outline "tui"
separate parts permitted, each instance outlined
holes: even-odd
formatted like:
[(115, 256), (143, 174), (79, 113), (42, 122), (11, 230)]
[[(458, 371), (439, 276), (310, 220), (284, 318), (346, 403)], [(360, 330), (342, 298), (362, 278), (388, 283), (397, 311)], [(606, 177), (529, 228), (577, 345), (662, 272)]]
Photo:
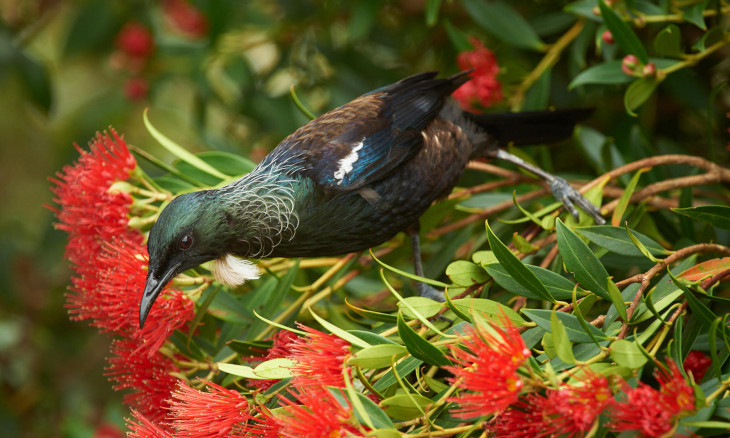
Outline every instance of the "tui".
[[(477, 115), (465, 112), (448, 96), (469, 79), (467, 70), (445, 79), (436, 79), (436, 72), (421, 73), (370, 92), (311, 121), (286, 138), (250, 173), (224, 187), (184, 194), (172, 200), (162, 212), (148, 235), (149, 270), (140, 308), (140, 327), (163, 287), (177, 274), (214, 259), (212, 272), (219, 281), (234, 285), (259, 276), (256, 265), (234, 256), (254, 258), (331, 256), (360, 251), (383, 243), (402, 231), (408, 232), (413, 246), (416, 275), (422, 275), (418, 236), (418, 219), (434, 201), (449, 194), (469, 160), (480, 158), (499, 158), (516, 164), (543, 178), (566, 208), (577, 217), (574, 203), (587, 212), (599, 223), (605, 223), (598, 210), (566, 182), (504, 151), (500, 146), (554, 142), (569, 136), (576, 122), (588, 116), (589, 110), (571, 110)], [(424, 296), (436, 291), (419, 282), (419, 289)]]

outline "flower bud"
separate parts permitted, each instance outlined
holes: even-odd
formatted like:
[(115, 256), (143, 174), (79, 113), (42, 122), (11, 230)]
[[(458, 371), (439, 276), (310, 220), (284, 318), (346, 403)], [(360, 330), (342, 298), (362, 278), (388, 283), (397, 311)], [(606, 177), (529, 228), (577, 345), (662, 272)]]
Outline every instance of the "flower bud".
[(640, 64), (639, 59), (634, 55), (630, 54), (623, 58), (621, 67), (623, 72), (628, 75), (632, 76), (636, 76), (636, 71)]
[(655, 76), (657, 72), (655, 64), (652, 62), (650, 62), (643, 67), (642, 72), (642, 76), (645, 77), (651, 77)]
[(615, 41), (612, 34), (610, 30), (606, 30), (602, 35), (601, 37), (604, 42), (605, 43), (611, 45), (615, 43)]

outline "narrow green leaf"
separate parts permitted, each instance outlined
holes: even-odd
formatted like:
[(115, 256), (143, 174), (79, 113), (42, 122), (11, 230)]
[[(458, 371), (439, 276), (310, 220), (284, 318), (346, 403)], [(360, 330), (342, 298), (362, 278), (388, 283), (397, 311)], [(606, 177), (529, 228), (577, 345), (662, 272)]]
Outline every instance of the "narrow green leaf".
[(649, 59), (648, 55), (641, 41), (626, 22), (622, 20), (616, 12), (612, 8), (608, 7), (603, 0), (599, 0), (598, 3), (604, 23), (611, 32), (616, 43), (620, 47), (628, 54), (634, 54), (643, 63), (648, 63)]
[(426, 0), (426, 12), (425, 10), (426, 26), (431, 27), (437, 23), (442, 0)]
[(635, 117), (636, 115), (635, 110), (639, 108), (653, 93), (660, 81), (654, 77), (647, 77), (645, 78), (640, 78), (633, 82), (627, 89), (624, 95), (624, 102), (625, 108), (628, 114)]
[(421, 337), (408, 325), (399, 313), (398, 324), (398, 333), (408, 351), (412, 356), (432, 365), (441, 366), (451, 365), (451, 361), (446, 358), (443, 352), (426, 340)]
[(355, 414), (359, 421), (371, 429), (374, 429), (375, 427), (368, 413), (365, 409), (361, 398), (359, 397), (360, 393), (356, 391), (352, 383), (351, 379), (345, 378), (344, 380), (347, 393), (350, 403)]
[(528, 269), (509, 249), (509, 248), (500, 241), (490, 228), (488, 222), (485, 222), (486, 226), (488, 240), (491, 248), (500, 263), (511, 276), (521, 285), (537, 296), (546, 301), (555, 302), (555, 300), (533, 272)]
[(653, 256), (652, 254), (644, 245), (634, 234), (629, 228), (627, 222), (625, 225), (625, 229), (628, 235), (632, 242), (641, 253), (650, 260), (656, 263), (660, 262), (661, 260)]
[(252, 367), (241, 365), (225, 363), (218, 363), (218, 369), (229, 374), (249, 379), (258, 379)]
[(389, 416), (396, 419), (405, 421), (414, 419), (422, 416), (425, 408), (434, 403), (432, 400), (416, 393), (409, 393), (407, 394), (399, 394), (382, 400), (380, 404)]
[(572, 351), (572, 345), (568, 337), (567, 331), (559, 318), (556, 311), (552, 311), (550, 318), (552, 331), (551, 331), (553, 343), (557, 355), (563, 362), (571, 364), (575, 363), (575, 358)]
[[(602, 331), (592, 325), (588, 325), (590, 331), (594, 338), (589, 335), (580, 323), (577, 317), (574, 315), (562, 312), (556, 312), (567, 332), (568, 338), (571, 342), (582, 343), (594, 343), (593, 338), (603, 342), (609, 338)], [(524, 309), (521, 311), (540, 327), (549, 332), (552, 332), (551, 318), (552, 310), (536, 309)]]
[(295, 90), (295, 84), (291, 84), (290, 89), (290, 95), (297, 108), (307, 117), (312, 121), (317, 116), (303, 104), (299, 98)]
[(288, 358), (276, 358), (261, 363), (254, 368), (254, 372), (259, 379), (283, 379), (292, 377), (291, 368), (295, 366), (295, 362)]
[(633, 78), (622, 71), (622, 60), (616, 60), (594, 65), (584, 70), (574, 77), (569, 85), (569, 89), (573, 89), (579, 86), (590, 84), (622, 84), (631, 82)]
[(695, 220), (708, 222), (715, 227), (727, 230), (730, 230), (730, 207), (722, 205), (704, 205), (704, 206), (681, 208), (672, 208), (671, 210), (676, 213), (689, 217)]
[[(546, 288), (552, 297), (559, 300), (568, 300), (572, 295), (575, 283), (559, 274), (544, 268), (532, 265), (525, 265), (540, 281)], [(491, 277), (501, 286), (508, 291), (514, 294), (534, 299), (541, 299), (541, 298), (522, 286), (513, 278), (509, 274), (502, 265), (495, 263), (485, 266), (485, 268)], [(578, 289), (578, 294), (584, 296), (587, 292), (582, 289)]]
[(610, 357), (618, 365), (633, 369), (637, 369), (643, 367), (648, 360), (637, 344), (633, 342), (623, 339), (612, 342), (610, 349)]
[[(581, 302), (577, 302), (577, 284), (572, 292), (571, 302), (573, 306), (575, 315), (582, 327), (584, 332), (586, 332), (597, 347), (602, 348), (598, 340), (594, 335), (590, 325), (585, 319), (583, 315), (583, 309), (582, 311), (583, 304), (590, 300), (594, 302), (598, 299), (594, 296), (596, 295), (591, 295)], [(593, 303), (587, 303), (592, 306)], [(588, 311), (590, 308), (588, 306)]]
[(144, 124), (150, 134), (166, 149), (175, 156), (183, 160), (202, 171), (203, 171), (222, 180), (227, 180), (230, 178), (211, 166), (198, 157), (177, 144), (156, 129), (149, 120), (148, 115), (148, 111), (146, 108), (143, 114)]
[(411, 373), (424, 362), (412, 356), (404, 359), (394, 367), (398, 371), (395, 374), (392, 369), (385, 373), (373, 386), (376, 390), (381, 391), (385, 390), (394, 384), (397, 383), (396, 374), (404, 378), (408, 377)]
[(347, 361), (349, 363), (367, 369), (376, 369), (390, 366), (394, 357), (398, 359), (408, 353), (407, 349), (403, 346), (395, 344), (382, 344), (372, 346), (359, 351)]
[(388, 313), (384, 313), (362, 308), (356, 306), (352, 304), (345, 297), (345, 304), (348, 308), (364, 318), (370, 319), (374, 321), (387, 322), (396, 322), (396, 316)]
[[(598, 225), (600, 226), (581, 227), (574, 230), (579, 234), (599, 246), (617, 254), (632, 257), (640, 257), (644, 254), (637, 247), (633, 240), (625, 228), (608, 225)], [(632, 231), (633, 236), (653, 255), (665, 255), (671, 253), (654, 240), (638, 232)]]
[(315, 313), (311, 307), (307, 307), (310, 313), (322, 326), (328, 330), (333, 334), (347, 341), (353, 345), (359, 346), (361, 348), (366, 348), (371, 346), (370, 344), (358, 337), (325, 320)]
[(423, 277), (418, 276), (396, 268), (385, 263), (377, 258), (373, 253), (371, 248), (369, 251), (372, 258), (380, 265), (384, 268), (399, 275), (437, 287), (444, 288), (448, 286), (448, 284), (438, 281)]
[(634, 175), (627, 186), (618, 203), (612, 215), (611, 224), (616, 227), (619, 226), (629, 204), (631, 197), (635, 190), (641, 175), (651, 169), (646, 167), (638, 170)]
[(614, 282), (609, 278), (607, 280), (607, 288), (611, 302), (616, 309), (623, 322), (628, 322), (628, 318), (626, 306), (624, 302), (620, 291)]
[(372, 345), (391, 344), (397, 344), (396, 342), (390, 339), (369, 331), (359, 330), (346, 330), (350, 333), (364, 340)]
[[(453, 336), (447, 335), (434, 326), (432, 323), (425, 318), (415, 309), (407, 302), (404, 299), (390, 284), (385, 277), (383, 269), (380, 269), (380, 275), (381, 279), (386, 286), (390, 291), (398, 300), (404, 306), (409, 309), (412, 315), (417, 319), (424, 325), (436, 333), (440, 335), (448, 338)], [(398, 317), (401, 318), (400, 312)]]
[(610, 300), (608, 292), (606, 288), (606, 280), (609, 276), (605, 268), (600, 262), (587, 245), (571, 230), (559, 219), (556, 221), (557, 239), (559, 251), (562, 257), (567, 270), (573, 273), (580, 284), (585, 288), (603, 299)]
[(475, 22), (494, 36), (508, 44), (521, 48), (539, 51), (544, 51), (547, 47), (528, 22), (508, 3), (501, 1), (488, 2), (483, 0), (462, 0), (465, 9)]
[[(419, 296), (414, 296), (412, 297), (406, 297), (402, 302), (409, 304), (406, 306), (399, 303), (399, 306), (405, 317), (412, 319), (416, 319), (420, 316), (424, 318), (430, 318), (436, 315), (443, 307), (443, 303), (438, 302), (428, 298)], [(410, 309), (414, 309), (417, 313), (413, 313)]]

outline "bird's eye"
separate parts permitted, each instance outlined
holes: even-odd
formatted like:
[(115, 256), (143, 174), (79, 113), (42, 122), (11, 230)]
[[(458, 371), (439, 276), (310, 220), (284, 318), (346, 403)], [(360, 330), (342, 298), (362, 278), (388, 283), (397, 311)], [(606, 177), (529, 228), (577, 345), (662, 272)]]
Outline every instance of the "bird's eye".
[(184, 234), (180, 239), (178, 245), (181, 250), (186, 250), (190, 248), (193, 244), (193, 239), (191, 235), (187, 234)]

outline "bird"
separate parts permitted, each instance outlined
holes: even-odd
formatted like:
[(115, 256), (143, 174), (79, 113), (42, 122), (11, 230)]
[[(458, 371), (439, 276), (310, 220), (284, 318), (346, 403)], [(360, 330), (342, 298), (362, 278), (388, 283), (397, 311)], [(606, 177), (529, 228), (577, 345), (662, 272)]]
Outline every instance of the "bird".
[[(505, 146), (556, 142), (570, 136), (576, 123), (588, 117), (590, 109), (570, 109), (498, 114), (474, 114), (464, 111), (449, 95), (471, 78), (467, 70), (448, 77), (438, 78), (438, 72), (422, 72), (369, 92), (312, 120), (281, 141), (251, 172), (223, 187), (186, 193), (176, 197), (162, 210), (148, 234), (148, 272), (140, 306), (139, 320), (141, 328), (154, 302), (166, 284), (181, 272), (213, 260), (211, 271), (219, 282), (235, 286), (260, 275), (257, 266), (248, 259), (336, 256), (372, 248), (405, 231), (411, 240), (416, 275), (423, 276), (417, 221), (433, 202), (450, 194), (470, 159), (497, 158), (524, 168), (545, 180), (558, 200), (577, 218), (576, 204), (600, 224), (605, 223), (599, 210), (563, 179), (550, 174), (506, 151)], [(418, 282), (420, 294), (434, 296), (433, 288)]]

